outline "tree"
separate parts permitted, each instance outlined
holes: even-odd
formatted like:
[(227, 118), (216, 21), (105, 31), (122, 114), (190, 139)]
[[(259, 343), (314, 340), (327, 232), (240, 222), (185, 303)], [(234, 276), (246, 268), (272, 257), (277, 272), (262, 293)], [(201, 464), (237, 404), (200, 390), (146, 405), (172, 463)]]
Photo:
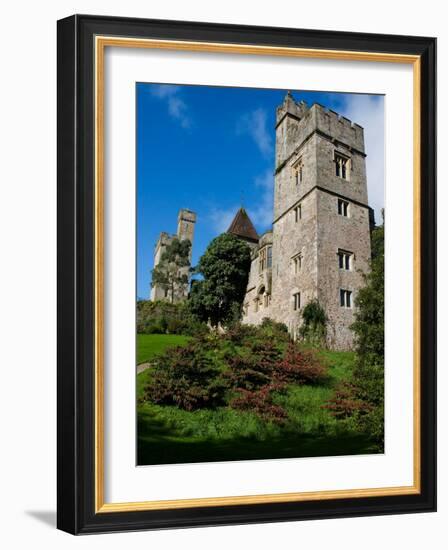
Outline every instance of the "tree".
[(215, 238), (208, 246), (195, 271), (203, 276), (203, 280), (196, 280), (192, 286), (190, 296), (190, 309), (201, 321), (210, 322), (215, 327), (221, 324), (227, 324), (241, 315), (241, 306), (245, 295), (251, 262), (249, 245), (234, 235), (225, 233)]
[(359, 420), (362, 427), (372, 435), (382, 447), (384, 439), (384, 224), (372, 230), (372, 252), (371, 271), (365, 275), (366, 286), (359, 291), (356, 299), (357, 311), (355, 315), (355, 321), (351, 327), (355, 334), (356, 365), (354, 375), (354, 381), (356, 389), (356, 397), (368, 405), (368, 413), (361, 416)]
[(162, 254), (159, 262), (152, 271), (152, 286), (159, 285), (164, 289), (170, 302), (173, 303), (176, 298), (184, 296), (188, 288), (190, 268), (190, 259), (191, 243), (189, 239), (181, 240), (174, 238), (172, 242), (167, 246)]

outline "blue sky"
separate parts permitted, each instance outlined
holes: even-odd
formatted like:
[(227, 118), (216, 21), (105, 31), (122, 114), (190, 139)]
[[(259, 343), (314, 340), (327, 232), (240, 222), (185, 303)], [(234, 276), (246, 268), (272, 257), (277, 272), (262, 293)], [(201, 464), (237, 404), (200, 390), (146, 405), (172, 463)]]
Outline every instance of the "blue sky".
[[(136, 87), (137, 147), (136, 169), (137, 185), (137, 297), (149, 298), (154, 246), (161, 231), (175, 233), (179, 208), (187, 208), (196, 212), (198, 217), (193, 246), (193, 265), (195, 265), (211, 239), (226, 230), (236, 211), (242, 204), (247, 209), (258, 232), (262, 233), (270, 227), (272, 220), (275, 109), (283, 100), (286, 90), (276, 90), (138, 83)], [(304, 100), (310, 105), (317, 101), (365, 127), (369, 203), (375, 208), (377, 220), (384, 203), (383, 184), (384, 176), (384, 96), (300, 91), (292, 91), (295, 100)]]

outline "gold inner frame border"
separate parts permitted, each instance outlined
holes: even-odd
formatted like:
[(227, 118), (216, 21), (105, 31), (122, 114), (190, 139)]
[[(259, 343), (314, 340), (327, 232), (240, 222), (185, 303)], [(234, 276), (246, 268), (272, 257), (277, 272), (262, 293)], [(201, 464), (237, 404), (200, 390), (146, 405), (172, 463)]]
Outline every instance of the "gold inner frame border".
[[(420, 187), (421, 144), (420, 140), (421, 112), (421, 63), (420, 56), (384, 53), (250, 45), (117, 37), (113, 36), (96, 36), (94, 43), (95, 75), (95, 234), (95, 356), (94, 360), (95, 380), (95, 451), (94, 470), (95, 484), (95, 513), (141, 511), (252, 504), (308, 501), (421, 494), (421, 430), (420, 415), (421, 399), (420, 376), (421, 371), (420, 350), (420, 289), (421, 267), (420, 262), (421, 242)], [(413, 331), (414, 340), (413, 347), (413, 485), (408, 486), (267, 494), (133, 502), (109, 503), (104, 502), (104, 261), (104, 56), (106, 47), (138, 48), (216, 53), (224, 53), (295, 57), (321, 59), (413, 64), (413, 230), (414, 251), (413, 282), (414, 316)]]

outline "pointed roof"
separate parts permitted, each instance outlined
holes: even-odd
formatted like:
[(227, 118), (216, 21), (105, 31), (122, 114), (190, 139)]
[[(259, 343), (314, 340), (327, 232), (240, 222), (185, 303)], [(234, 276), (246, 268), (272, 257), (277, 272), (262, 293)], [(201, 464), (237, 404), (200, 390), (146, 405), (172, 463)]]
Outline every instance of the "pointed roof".
[(241, 207), (237, 212), (227, 232), (248, 241), (252, 242), (257, 243), (259, 239), (258, 235), (253, 224), (244, 208)]

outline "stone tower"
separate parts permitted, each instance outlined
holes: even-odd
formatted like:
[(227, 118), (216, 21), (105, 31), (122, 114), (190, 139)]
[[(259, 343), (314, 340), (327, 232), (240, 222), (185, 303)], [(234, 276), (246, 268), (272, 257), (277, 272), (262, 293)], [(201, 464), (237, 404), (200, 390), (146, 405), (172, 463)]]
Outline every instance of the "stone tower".
[[(167, 246), (173, 242), (173, 239), (177, 238), (180, 240), (190, 240), (191, 244), (190, 255), (190, 264), (191, 258), (194, 235), (194, 229), (197, 217), (193, 211), (186, 209), (181, 209), (178, 214), (177, 234), (169, 234), (165, 232), (161, 232), (155, 247), (154, 260), (154, 267), (158, 265), (161, 259), (163, 253)], [(150, 298), (152, 301), (159, 300), (167, 300), (171, 298), (165, 288), (159, 285), (155, 285), (151, 287)], [(173, 300), (177, 302), (185, 300), (188, 295), (188, 289), (177, 292)], [(185, 267), (178, 270), (182, 273), (189, 274), (189, 267)]]
[(286, 323), (292, 335), (296, 335), (301, 322), (301, 310), (311, 300), (316, 298), (324, 308), (328, 318), (327, 332), (328, 344), (335, 349), (350, 349), (353, 343), (353, 334), (349, 327), (354, 321), (354, 301), (357, 292), (364, 284), (362, 273), (369, 271), (371, 210), (368, 205), (363, 127), (318, 104), (313, 104), (309, 109), (305, 102), (296, 103), (289, 92), (276, 112), (276, 159), (274, 191), (274, 215), (272, 231), (262, 236), (254, 253), (244, 308), (244, 323), (259, 323), (264, 316)]

